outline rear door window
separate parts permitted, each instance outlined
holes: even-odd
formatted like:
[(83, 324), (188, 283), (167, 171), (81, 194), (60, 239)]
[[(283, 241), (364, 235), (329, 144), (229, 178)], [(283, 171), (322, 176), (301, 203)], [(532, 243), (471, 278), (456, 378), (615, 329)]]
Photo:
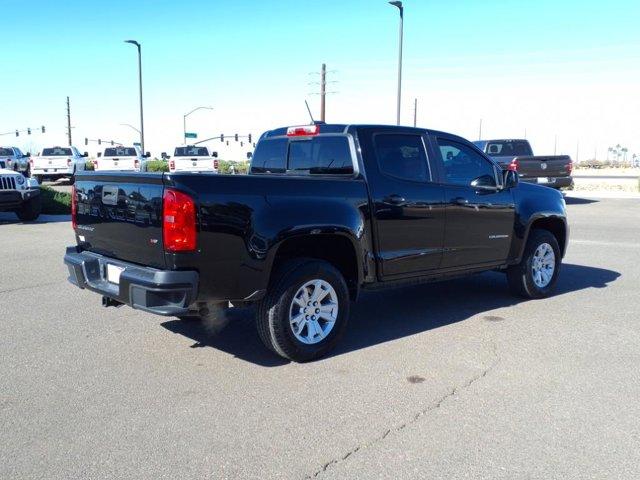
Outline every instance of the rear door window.
[(384, 174), (404, 180), (424, 182), (431, 180), (430, 172), (423, 139), (420, 135), (406, 134), (379, 134), (374, 137), (375, 147), (380, 171)]

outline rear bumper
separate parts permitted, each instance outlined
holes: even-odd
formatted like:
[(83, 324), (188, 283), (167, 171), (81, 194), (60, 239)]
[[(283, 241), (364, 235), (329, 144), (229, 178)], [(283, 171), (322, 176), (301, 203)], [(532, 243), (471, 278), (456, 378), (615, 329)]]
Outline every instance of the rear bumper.
[[(160, 315), (168, 316), (186, 314), (189, 306), (195, 301), (197, 295), (199, 276), (196, 271), (174, 271), (162, 270), (136, 265), (89, 252), (78, 252), (76, 247), (68, 247), (64, 259), (69, 271), (69, 282), (81, 288), (90, 290), (134, 308)], [(122, 269), (118, 284), (108, 281), (106, 272), (108, 264)]]
[(521, 177), (520, 181), (537, 184), (557, 189), (561, 188), (565, 188), (572, 187), (574, 184), (573, 177), (569, 176), (564, 176), (562, 177), (551, 177), (547, 178), (545, 177), (547, 181), (539, 181), (538, 177)]
[(36, 167), (34, 166), (31, 171), (31, 175), (53, 176), (57, 176), (61, 177), (66, 176), (72, 176), (74, 173), (73, 167), (64, 167), (54, 168), (56, 167), (44, 168)]

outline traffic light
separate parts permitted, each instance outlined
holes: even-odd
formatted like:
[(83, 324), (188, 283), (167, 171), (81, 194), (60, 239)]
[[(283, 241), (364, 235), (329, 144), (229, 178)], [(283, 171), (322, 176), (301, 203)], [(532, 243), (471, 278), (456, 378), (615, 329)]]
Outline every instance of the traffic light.
[(242, 140), (240, 143), (242, 148), (244, 142)]
[(41, 128), (41, 132), (44, 133), (45, 133), (45, 126), (42, 126)]
[(87, 145), (88, 145), (88, 138), (85, 137), (85, 139), (84, 144)]
[(252, 142), (252, 136), (250, 132), (248, 135), (248, 143), (251, 144)]
[(27, 131), (28, 135), (31, 135), (31, 129), (29, 128), (27, 128)]
[(19, 137), (19, 132), (17, 129), (15, 133), (16, 137)]
[(224, 142), (224, 134), (221, 134), (220, 137), (221, 142)]
[(101, 145), (101, 139), (98, 139), (98, 145)]
[(228, 146), (229, 145), (229, 141), (226, 141), (226, 145)]
[(238, 139), (238, 135), (236, 132), (235, 136), (235, 140), (237, 143)]

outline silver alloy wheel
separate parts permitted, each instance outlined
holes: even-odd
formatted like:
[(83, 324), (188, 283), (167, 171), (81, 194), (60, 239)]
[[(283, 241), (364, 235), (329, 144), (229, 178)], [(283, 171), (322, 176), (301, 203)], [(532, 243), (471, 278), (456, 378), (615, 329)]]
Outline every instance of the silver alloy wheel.
[(327, 337), (335, 325), (338, 314), (338, 299), (335, 289), (327, 282), (320, 279), (315, 279), (307, 282), (298, 289), (291, 303), (289, 316), (291, 329), (296, 339), (306, 344), (317, 344)]
[(547, 243), (541, 243), (536, 249), (532, 261), (532, 274), (535, 285), (539, 288), (545, 288), (551, 281), (555, 271), (555, 254), (551, 245)]

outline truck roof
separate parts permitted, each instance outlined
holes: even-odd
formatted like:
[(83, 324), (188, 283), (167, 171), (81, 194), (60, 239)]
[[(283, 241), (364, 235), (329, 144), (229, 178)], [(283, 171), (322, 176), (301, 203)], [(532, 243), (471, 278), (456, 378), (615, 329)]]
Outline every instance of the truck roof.
[[(357, 129), (362, 128), (378, 128), (388, 130), (398, 130), (403, 131), (412, 130), (420, 132), (425, 132), (430, 135), (437, 135), (446, 136), (452, 138), (463, 138), (446, 132), (419, 127), (378, 124), (327, 124), (316, 121), (316, 125), (319, 126), (319, 134), (328, 133), (347, 133), (348, 130), (353, 128)], [(267, 138), (287, 135), (287, 130), (294, 125), (291, 126), (281, 127), (267, 131), (263, 134), (261, 138)], [(309, 125), (295, 125), (296, 126), (311, 126)]]

